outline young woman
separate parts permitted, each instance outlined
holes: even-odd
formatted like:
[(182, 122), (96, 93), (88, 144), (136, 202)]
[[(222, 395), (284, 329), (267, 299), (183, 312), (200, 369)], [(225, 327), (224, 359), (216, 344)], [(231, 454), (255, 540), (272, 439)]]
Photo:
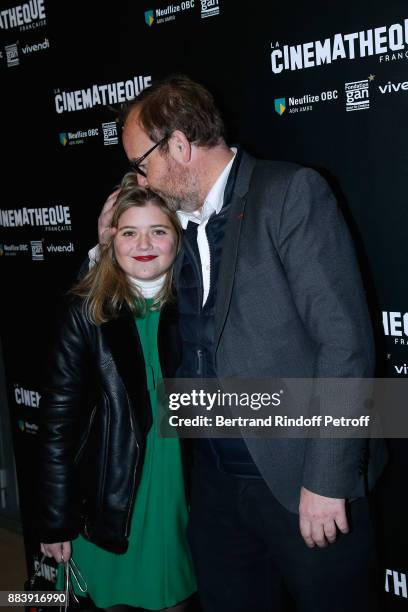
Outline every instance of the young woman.
[(157, 384), (160, 377), (174, 377), (178, 362), (177, 314), (173, 304), (172, 266), (182, 235), (177, 218), (153, 192), (137, 186), (136, 175), (128, 174), (121, 184), (112, 224), (117, 230), (110, 244), (102, 248), (99, 261), (76, 286), (64, 315), (53, 356), (49, 383), (43, 397), (42, 457), (41, 464), (41, 548), (44, 553), (60, 562), (72, 556), (87, 585), (89, 595), (98, 607), (119, 610), (130, 606), (150, 610), (186, 610), (189, 598), (196, 589), (186, 538), (187, 510), (180, 443), (178, 439), (158, 437)]

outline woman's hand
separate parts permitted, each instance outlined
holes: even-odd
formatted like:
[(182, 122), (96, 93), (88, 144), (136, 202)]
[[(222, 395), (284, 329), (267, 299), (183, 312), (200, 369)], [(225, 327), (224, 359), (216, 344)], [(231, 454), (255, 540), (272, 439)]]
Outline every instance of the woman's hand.
[(53, 543), (52, 544), (46, 543), (41, 543), (41, 552), (48, 557), (53, 557), (57, 563), (66, 562), (71, 558), (71, 544), (68, 540), (67, 542)]
[(112, 220), (117, 197), (119, 193), (120, 189), (117, 189), (109, 196), (104, 205), (100, 215), (98, 219), (98, 232), (99, 244), (107, 244), (116, 232), (116, 228), (112, 228), (111, 225)]

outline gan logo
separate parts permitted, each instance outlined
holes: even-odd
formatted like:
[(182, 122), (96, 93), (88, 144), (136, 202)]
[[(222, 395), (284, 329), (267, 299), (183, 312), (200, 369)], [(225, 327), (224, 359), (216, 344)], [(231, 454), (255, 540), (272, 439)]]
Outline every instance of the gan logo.
[(276, 113), (278, 113), (280, 116), (285, 112), (286, 108), (286, 99), (284, 98), (278, 98), (274, 100), (274, 105)]
[(7, 65), (9, 67), (15, 66), (19, 65), (19, 60), (17, 44), (10, 44), (12, 45), (5, 46)]
[(145, 11), (144, 15), (145, 17), (145, 21), (148, 26), (152, 26), (152, 25), (154, 22), (154, 11), (152, 10), (148, 10), (150, 11)]
[(345, 83), (346, 100), (346, 111), (352, 111), (363, 110), (368, 109), (370, 105), (369, 96), (369, 84), (368, 79), (360, 81)]
[(213, 17), (214, 16), (218, 15), (220, 11), (219, 6), (219, 4), (218, 0), (201, 0), (201, 18)]
[(60, 143), (62, 146), (66, 146), (68, 142), (68, 140), (67, 133), (63, 132), (59, 134), (59, 139)]
[(116, 122), (105, 122), (107, 123), (102, 123), (102, 127), (104, 140), (104, 145), (113, 145), (118, 144), (118, 139), (117, 126)]
[(44, 261), (43, 242), (42, 240), (37, 240), (39, 241), (31, 241), (31, 245), (32, 259), (34, 261)]

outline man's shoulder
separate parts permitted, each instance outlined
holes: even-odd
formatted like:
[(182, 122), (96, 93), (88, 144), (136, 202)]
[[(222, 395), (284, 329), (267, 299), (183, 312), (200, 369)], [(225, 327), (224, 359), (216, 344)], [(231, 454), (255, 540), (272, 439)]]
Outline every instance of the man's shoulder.
[(287, 193), (289, 187), (292, 187), (294, 191), (301, 190), (309, 191), (313, 192), (321, 189), (327, 190), (329, 188), (326, 180), (319, 172), (314, 169), (294, 162), (277, 160), (270, 160), (258, 159), (243, 151), (242, 156), (241, 164), (244, 169), (251, 166), (251, 176), (248, 182), (249, 193), (255, 192), (258, 196), (263, 193), (276, 197)]
[(252, 170), (250, 183), (250, 187), (259, 186), (270, 187), (276, 189), (282, 188), (285, 189), (292, 180), (298, 175), (315, 175), (319, 174), (315, 170), (294, 162), (278, 160), (262, 159), (256, 158), (244, 151), (242, 151), (241, 165), (244, 169), (250, 166)]
[(258, 169), (263, 169), (271, 171), (278, 174), (282, 173), (284, 174), (288, 173), (290, 174), (294, 173), (300, 169), (304, 168), (304, 166), (295, 162), (272, 159), (264, 159), (258, 158), (241, 148), (241, 164), (250, 164), (254, 167)]

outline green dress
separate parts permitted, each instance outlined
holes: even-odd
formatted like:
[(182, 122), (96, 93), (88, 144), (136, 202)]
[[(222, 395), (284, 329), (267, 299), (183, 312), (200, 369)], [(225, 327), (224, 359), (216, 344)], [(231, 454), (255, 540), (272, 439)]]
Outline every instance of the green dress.
[(147, 380), (153, 415), (153, 423), (147, 437), (145, 455), (141, 480), (137, 491), (132, 518), (127, 552), (121, 555), (105, 551), (80, 536), (72, 543), (74, 560), (86, 582), (89, 594), (97, 607), (105, 608), (113, 605), (124, 604), (154, 610), (170, 607), (187, 598), (197, 589), (186, 538), (186, 529), (188, 514), (184, 485), (180, 444), (177, 438), (159, 438), (158, 427), (156, 384), (161, 375), (157, 343), (157, 335), (160, 313), (149, 309), (152, 300), (146, 300), (148, 308), (145, 317), (135, 319), (144, 354)]

